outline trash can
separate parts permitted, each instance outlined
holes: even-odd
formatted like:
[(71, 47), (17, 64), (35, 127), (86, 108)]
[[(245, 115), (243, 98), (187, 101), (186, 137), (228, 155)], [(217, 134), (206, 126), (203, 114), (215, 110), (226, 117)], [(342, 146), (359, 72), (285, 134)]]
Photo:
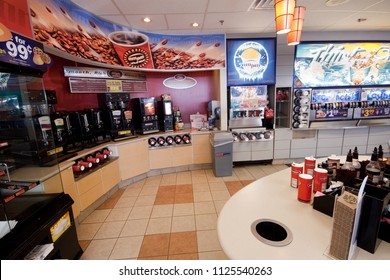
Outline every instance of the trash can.
[(232, 167), (233, 163), (232, 160), (233, 142), (233, 138), (232, 133), (228, 132), (214, 132), (210, 134), (210, 142), (213, 148), (212, 151), (213, 171), (215, 176), (218, 177), (228, 176), (232, 176)]

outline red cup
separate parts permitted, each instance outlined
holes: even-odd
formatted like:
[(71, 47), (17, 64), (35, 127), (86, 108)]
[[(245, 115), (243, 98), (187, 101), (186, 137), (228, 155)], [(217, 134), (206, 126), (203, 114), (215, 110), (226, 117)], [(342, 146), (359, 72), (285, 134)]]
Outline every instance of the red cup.
[(304, 163), (304, 172), (302, 173), (308, 174), (313, 176), (314, 175), (314, 171), (316, 164), (316, 159), (312, 157), (306, 157)]
[(326, 169), (320, 168), (315, 168), (314, 171), (313, 189), (313, 193), (319, 192), (323, 192), (326, 189), (328, 181), (328, 172)]
[(115, 50), (123, 65), (124, 66), (128, 66), (134, 68), (154, 68), (148, 37), (144, 34), (136, 32), (128, 31), (117, 31), (109, 34), (108, 38), (113, 45)]
[(313, 176), (312, 175), (304, 174), (299, 174), (298, 181), (298, 200), (302, 202), (309, 202), (311, 201), (312, 187)]
[(298, 179), (299, 175), (303, 173), (303, 164), (293, 163), (291, 166), (291, 179), (290, 183), (291, 187), (297, 188), (298, 186)]

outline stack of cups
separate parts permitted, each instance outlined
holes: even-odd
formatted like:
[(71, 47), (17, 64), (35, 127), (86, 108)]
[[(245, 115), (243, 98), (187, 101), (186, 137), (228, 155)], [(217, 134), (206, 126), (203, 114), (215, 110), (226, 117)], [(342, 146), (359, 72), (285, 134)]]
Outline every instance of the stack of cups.
[(298, 183), (299, 175), (302, 174), (303, 174), (303, 164), (295, 163), (294, 162), (291, 166), (291, 179), (290, 183), (291, 187), (296, 188), (298, 188)]
[(316, 167), (316, 160), (314, 157), (310, 156), (311, 157), (306, 157), (304, 163), (304, 172), (298, 176), (298, 199), (299, 201), (307, 203), (311, 201), (312, 194), (313, 190), (313, 178), (315, 173), (314, 171)]

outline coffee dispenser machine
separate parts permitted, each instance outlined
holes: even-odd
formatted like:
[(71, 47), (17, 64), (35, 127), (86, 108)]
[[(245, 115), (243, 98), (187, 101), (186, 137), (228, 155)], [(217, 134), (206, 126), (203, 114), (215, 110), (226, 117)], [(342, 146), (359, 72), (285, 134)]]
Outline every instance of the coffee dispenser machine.
[(161, 96), (161, 101), (158, 102), (158, 109), (159, 115), (158, 115), (160, 130), (164, 131), (165, 132), (169, 132), (174, 131), (174, 123), (173, 106), (171, 97), (169, 94), (165, 94)]
[(109, 137), (106, 137), (106, 132), (105, 125), (103, 119), (103, 114), (102, 110), (94, 108), (90, 108), (92, 109), (87, 109), (85, 110), (87, 114), (88, 121), (91, 126), (92, 130), (92, 133), (95, 139), (95, 142), (100, 143), (98, 144), (104, 143), (109, 141)]
[(134, 123), (137, 131), (141, 134), (148, 134), (152, 133), (159, 132), (159, 125), (157, 111), (157, 101), (155, 97), (148, 97), (146, 98), (136, 98), (132, 99), (132, 105), (134, 113)]
[(110, 135), (113, 141), (117, 141), (126, 139), (136, 137), (133, 122), (133, 118), (132, 111), (128, 107), (129, 102), (130, 98), (128, 93), (107, 93), (102, 96), (100, 100), (101, 104), (105, 109), (106, 132)]

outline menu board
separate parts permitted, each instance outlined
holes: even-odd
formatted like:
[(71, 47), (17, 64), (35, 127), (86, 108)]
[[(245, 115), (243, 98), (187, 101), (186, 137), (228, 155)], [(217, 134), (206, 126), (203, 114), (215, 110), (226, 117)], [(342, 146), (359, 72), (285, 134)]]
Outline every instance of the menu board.
[(370, 85), (390, 85), (390, 75), (388, 75), (390, 68), (390, 42), (353, 42), (349, 43), (329, 42), (307, 42), (296, 45), (294, 67), (294, 87), (299, 88), (322, 87)]
[(227, 86), (253, 85), (257, 85), (261, 84), (266, 85), (275, 84), (276, 49), (275, 42), (275, 38), (267, 38), (263, 39), (227, 39)]
[(119, 80), (94, 79), (92, 78), (69, 78), (69, 82), (70, 88), (71, 93), (102, 93), (113, 92), (111, 93), (120, 92), (144, 92), (147, 90), (146, 85), (146, 81)]

